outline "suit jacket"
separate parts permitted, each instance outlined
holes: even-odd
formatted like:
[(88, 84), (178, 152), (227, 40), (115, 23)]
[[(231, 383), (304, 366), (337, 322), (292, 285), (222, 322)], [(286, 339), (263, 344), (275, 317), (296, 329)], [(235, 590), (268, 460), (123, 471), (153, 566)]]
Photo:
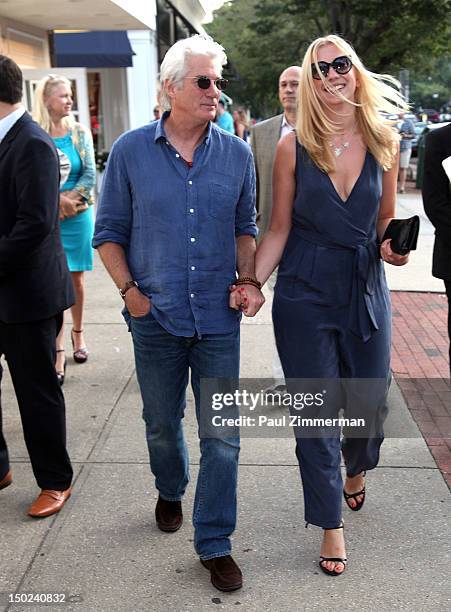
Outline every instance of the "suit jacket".
[(73, 287), (59, 233), (59, 165), (58, 156), (53, 142), (47, 133), (25, 113), (12, 127), (0, 144), (0, 320), (4, 323), (22, 323), (48, 318), (70, 307), (74, 302)]
[(425, 152), (423, 186), (422, 192), (425, 211), (435, 228), (435, 238), (433, 254), (433, 265), (432, 272), (435, 277), (451, 281), (451, 200), (450, 181), (445, 172), (441, 162), (451, 156), (451, 124), (430, 132), (426, 137), (426, 147)]
[(252, 129), (251, 134), (251, 144), (256, 168), (257, 184), (257, 206), (258, 216), (257, 223), (259, 230), (258, 240), (261, 240), (264, 234), (268, 229), (271, 216), (272, 204), (272, 176), (276, 147), (280, 137), (280, 133), (282, 124), (283, 113), (256, 124)]

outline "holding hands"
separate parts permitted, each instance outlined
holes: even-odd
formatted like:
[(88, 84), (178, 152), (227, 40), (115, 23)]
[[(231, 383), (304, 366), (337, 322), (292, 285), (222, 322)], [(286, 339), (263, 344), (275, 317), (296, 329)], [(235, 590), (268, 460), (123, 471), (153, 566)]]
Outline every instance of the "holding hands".
[(242, 311), (245, 316), (252, 317), (258, 312), (264, 303), (265, 299), (260, 288), (253, 284), (243, 283), (238, 285), (234, 284), (229, 287), (230, 291), (229, 306), (234, 309)]

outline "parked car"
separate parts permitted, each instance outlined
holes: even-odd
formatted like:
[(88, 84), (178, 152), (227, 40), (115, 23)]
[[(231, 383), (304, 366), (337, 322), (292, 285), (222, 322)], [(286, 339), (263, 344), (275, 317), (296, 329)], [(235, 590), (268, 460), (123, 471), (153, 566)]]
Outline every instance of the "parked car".
[(427, 117), (427, 120), (433, 122), (440, 122), (440, 112), (434, 109), (423, 109), (422, 111), (417, 113), (418, 119), (422, 120), (424, 115), (428, 116)]

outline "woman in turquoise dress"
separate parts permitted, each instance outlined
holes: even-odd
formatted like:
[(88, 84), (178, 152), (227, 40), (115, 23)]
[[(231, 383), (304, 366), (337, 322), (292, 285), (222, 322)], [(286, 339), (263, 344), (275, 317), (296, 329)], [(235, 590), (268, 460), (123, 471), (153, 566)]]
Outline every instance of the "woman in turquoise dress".
[[(88, 355), (83, 333), (83, 321), (85, 294), (84, 287), (84, 272), (93, 269), (93, 250), (91, 246), (94, 226), (93, 193), (96, 176), (95, 158), (91, 133), (83, 126), (75, 121), (72, 115), (72, 93), (70, 81), (58, 75), (49, 75), (40, 81), (35, 92), (34, 118), (53, 138), (59, 154), (61, 175), (60, 188), (60, 224), (61, 236), (76, 295), (76, 302), (71, 309), (72, 323), (71, 336), (74, 360), (78, 363), (86, 362)], [(56, 371), (61, 384), (64, 382), (66, 360), (64, 350), (64, 325), (57, 338), (56, 347), (57, 352)]]

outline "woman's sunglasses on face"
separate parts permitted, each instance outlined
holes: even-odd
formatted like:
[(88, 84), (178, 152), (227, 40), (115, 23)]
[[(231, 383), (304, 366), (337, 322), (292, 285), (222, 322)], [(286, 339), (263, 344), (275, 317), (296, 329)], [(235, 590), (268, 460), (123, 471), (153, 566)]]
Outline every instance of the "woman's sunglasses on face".
[(205, 76), (199, 76), (195, 77), (186, 77), (186, 78), (194, 80), (199, 88), (203, 90), (208, 90), (210, 87), (212, 81), (218, 90), (223, 91), (227, 88), (228, 80), (223, 78), (211, 79)]
[[(352, 63), (351, 59), (347, 56), (339, 56), (331, 62), (321, 61), (318, 62), (318, 66), (320, 71), (326, 79), (327, 78), (330, 68), (333, 68), (336, 73), (342, 75), (349, 73), (352, 67)], [(315, 64), (311, 64), (312, 74), (313, 78), (318, 80), (322, 79)]]

